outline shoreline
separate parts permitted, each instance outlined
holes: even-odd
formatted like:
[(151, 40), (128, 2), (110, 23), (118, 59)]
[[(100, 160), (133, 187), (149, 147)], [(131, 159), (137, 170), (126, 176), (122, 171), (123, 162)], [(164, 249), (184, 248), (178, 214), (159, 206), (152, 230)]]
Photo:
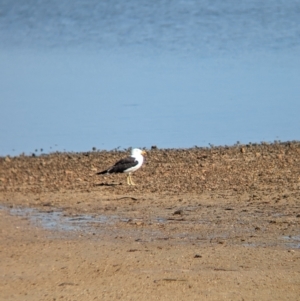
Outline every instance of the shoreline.
[[(230, 145), (216, 145), (209, 143), (208, 146), (199, 146), (195, 145), (191, 147), (177, 147), (163, 148), (153, 144), (150, 148), (144, 147), (139, 146), (140, 149), (147, 150), (158, 150), (162, 151), (175, 150), (179, 151), (197, 149), (207, 150), (208, 149), (219, 149), (223, 148), (227, 149), (229, 148), (244, 147), (248, 148), (251, 147), (258, 147), (262, 145), (283, 145), (300, 144), (300, 140), (291, 140), (283, 141), (279, 140), (275, 140), (272, 142), (256, 142), (242, 143), (238, 142), (234, 144)], [(28, 153), (22, 152), (17, 155), (8, 154), (4, 155), (0, 155), (0, 160), (7, 157), (9, 158), (26, 157), (38, 157), (42, 156), (42, 157), (51, 155), (56, 154), (68, 154), (72, 155), (77, 154), (100, 153), (107, 152), (129, 152), (133, 147), (124, 148), (118, 147), (111, 149), (98, 149), (95, 147), (93, 147), (92, 150), (84, 151), (53, 151), (44, 153), (44, 152), (36, 150)]]
[(8, 191), (38, 193), (45, 191), (54, 191), (80, 189), (92, 190), (96, 188), (110, 190), (109, 185), (117, 186), (116, 193), (126, 193), (131, 191), (147, 193), (157, 193), (161, 191), (172, 194), (185, 193), (202, 193), (206, 191), (224, 191), (228, 190), (240, 192), (264, 189), (264, 185), (269, 189), (279, 190), (285, 188), (298, 189), (299, 183), (299, 170), (300, 142), (285, 142), (273, 144), (238, 145), (230, 147), (221, 147), (178, 149), (160, 149), (154, 148), (147, 151), (144, 164), (141, 169), (134, 173), (132, 177), (139, 180), (137, 186), (129, 188), (126, 184), (124, 174), (96, 176), (96, 172), (104, 169), (113, 164), (121, 158), (128, 155), (128, 151), (102, 151), (75, 153), (54, 153), (43, 156), (32, 156), (4, 157), (0, 158), (0, 192)]

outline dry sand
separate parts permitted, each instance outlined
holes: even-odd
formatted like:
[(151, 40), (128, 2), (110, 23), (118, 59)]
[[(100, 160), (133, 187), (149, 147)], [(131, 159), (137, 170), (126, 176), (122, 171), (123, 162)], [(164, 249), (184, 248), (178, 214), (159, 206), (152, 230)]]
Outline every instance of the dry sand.
[(0, 239), (1, 243), (0, 256), (1, 267), (0, 300), (173, 300), (300, 300), (300, 142), (288, 143), (238, 145), (231, 147), (222, 147), (163, 150), (154, 148), (148, 151), (144, 166), (132, 176), (137, 186), (127, 186), (125, 175), (95, 176), (96, 172), (105, 168), (129, 153), (124, 151), (78, 153), (57, 153), (48, 155), (8, 157), (0, 158)]

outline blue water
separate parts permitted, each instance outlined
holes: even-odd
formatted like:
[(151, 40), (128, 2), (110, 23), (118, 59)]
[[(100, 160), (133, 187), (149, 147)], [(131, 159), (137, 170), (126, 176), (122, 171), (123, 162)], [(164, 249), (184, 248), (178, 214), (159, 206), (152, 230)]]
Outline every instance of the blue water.
[(74, 0), (6, 1), (0, 0), (0, 155), (12, 155), (59, 151), (87, 151), (93, 148), (104, 149), (157, 146), (163, 148), (176, 148), (241, 143), (281, 140), (300, 140), (300, 0), (282, 1), (277, 0), (255, 1), (204, 1), (188, 0), (158, 1), (116, 0), (108, 1), (90, 0), (84, 1)]

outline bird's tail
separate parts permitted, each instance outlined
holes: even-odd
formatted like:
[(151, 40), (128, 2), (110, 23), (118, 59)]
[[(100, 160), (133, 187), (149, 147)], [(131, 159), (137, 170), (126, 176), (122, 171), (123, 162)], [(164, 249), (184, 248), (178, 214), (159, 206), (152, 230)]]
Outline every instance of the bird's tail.
[(109, 170), (106, 170), (96, 173), (98, 175), (105, 174), (109, 172)]

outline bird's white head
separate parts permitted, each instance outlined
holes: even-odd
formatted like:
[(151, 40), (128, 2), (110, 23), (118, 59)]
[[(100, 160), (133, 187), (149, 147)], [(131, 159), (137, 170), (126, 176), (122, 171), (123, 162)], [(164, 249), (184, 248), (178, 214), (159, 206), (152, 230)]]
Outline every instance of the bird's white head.
[(131, 154), (133, 156), (140, 155), (144, 155), (147, 153), (145, 151), (137, 148), (133, 148), (135, 149), (132, 149)]

